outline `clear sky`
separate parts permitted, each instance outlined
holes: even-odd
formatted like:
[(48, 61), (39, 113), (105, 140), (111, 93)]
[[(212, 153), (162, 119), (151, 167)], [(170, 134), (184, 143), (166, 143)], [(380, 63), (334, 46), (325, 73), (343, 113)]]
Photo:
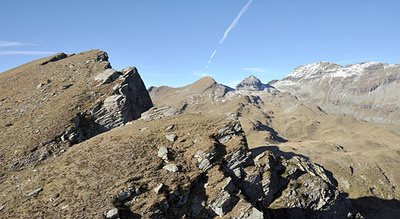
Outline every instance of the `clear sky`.
[(344, 65), (366, 61), (378, 61), (392, 64), (400, 62), (400, 0), (394, 0), (249, 0), (132, 0), (128, 1), (74, 0), (0, 0), (0, 73), (30, 61), (59, 52), (76, 53), (92, 49), (98, 49), (108, 52), (113, 69), (120, 70), (128, 66), (136, 66), (147, 86), (159, 86), (164, 85), (176, 87), (190, 84), (204, 76), (210, 76), (221, 83), (233, 86), (252, 74), (259, 78), (265, 83), (273, 79), (279, 79), (287, 75), (297, 66), (322, 61), (327, 61)]

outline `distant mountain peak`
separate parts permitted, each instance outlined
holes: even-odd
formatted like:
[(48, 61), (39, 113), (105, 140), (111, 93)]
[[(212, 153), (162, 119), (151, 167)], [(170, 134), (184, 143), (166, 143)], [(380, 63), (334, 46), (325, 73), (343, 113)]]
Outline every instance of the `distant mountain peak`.
[(272, 88), (272, 86), (268, 84), (263, 84), (260, 79), (256, 77), (253, 75), (252, 75), (245, 79), (236, 86), (236, 90), (241, 91), (260, 91), (264, 90), (268, 88)]

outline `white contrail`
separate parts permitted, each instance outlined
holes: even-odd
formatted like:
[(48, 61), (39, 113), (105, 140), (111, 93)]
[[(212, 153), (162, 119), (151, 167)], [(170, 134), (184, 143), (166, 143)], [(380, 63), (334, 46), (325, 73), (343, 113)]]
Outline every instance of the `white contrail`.
[[(253, 0), (249, 0), (245, 6), (242, 9), (236, 17), (228, 28), (225, 32), (222, 38), (219, 42), (219, 44), (222, 44), (225, 40), (229, 33), (238, 23), (238, 22), (241, 17), (247, 10), (251, 4)], [(211, 62), (213, 58), (216, 53), (217, 49), (215, 49), (205, 67), (206, 68), (208, 68), (208, 66)]]
[(219, 42), (219, 44), (222, 44), (231, 30), (236, 26), (238, 22), (241, 17), (247, 10), (251, 4), (252, 2), (252, 0), (249, 0), (249, 1), (242, 9), (229, 27), (225, 32), (222, 38)]
[(286, 16), (290, 14), (292, 12), (299, 6), (303, 3), (301, 2), (299, 3), (286, 14)]
[(215, 49), (210, 58), (211, 60), (213, 58), (217, 50), (218, 49)]

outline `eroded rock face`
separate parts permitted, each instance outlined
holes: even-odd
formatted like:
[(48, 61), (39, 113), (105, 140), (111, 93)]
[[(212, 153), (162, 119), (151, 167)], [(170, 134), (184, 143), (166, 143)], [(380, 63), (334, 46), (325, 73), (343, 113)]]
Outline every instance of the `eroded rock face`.
[[(119, 72), (106, 70), (103, 74), (102, 72), (100, 78), (103, 82), (102, 84), (108, 83), (117, 80), (117, 79), (123, 81), (114, 87), (113, 95), (109, 96), (102, 102), (97, 104), (94, 108), (78, 114), (73, 120), (76, 125), (63, 136), (66, 137), (70, 140), (70, 145), (81, 142), (96, 135), (101, 133), (123, 125), (135, 119), (140, 118), (141, 114), (151, 108), (153, 104), (145, 86), (136, 68), (134, 67), (128, 67)], [(114, 76), (119, 73), (119, 77)]]

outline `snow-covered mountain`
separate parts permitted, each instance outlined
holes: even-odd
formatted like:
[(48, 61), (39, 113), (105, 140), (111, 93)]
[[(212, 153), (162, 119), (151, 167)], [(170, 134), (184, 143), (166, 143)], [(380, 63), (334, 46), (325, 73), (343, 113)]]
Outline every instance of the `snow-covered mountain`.
[(375, 62), (367, 62), (343, 66), (337, 64), (326, 62), (320, 62), (297, 67), (286, 77), (273, 84), (278, 90), (291, 92), (299, 98), (317, 104), (324, 110), (330, 112), (351, 115), (359, 119), (378, 122), (392, 122), (400, 125), (400, 65), (390, 65), (385, 63)]

